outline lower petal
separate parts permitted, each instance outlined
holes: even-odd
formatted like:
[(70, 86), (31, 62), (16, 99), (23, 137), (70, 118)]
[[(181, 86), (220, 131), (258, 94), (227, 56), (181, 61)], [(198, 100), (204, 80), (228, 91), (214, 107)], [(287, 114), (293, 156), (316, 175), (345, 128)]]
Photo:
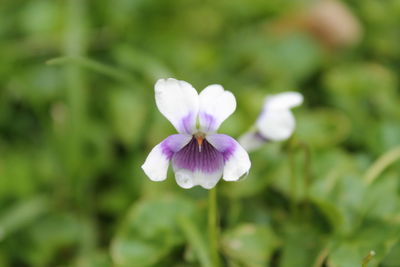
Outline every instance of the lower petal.
[(174, 154), (172, 158), (172, 165), (174, 170), (177, 183), (184, 188), (190, 188), (194, 186), (199, 185), (207, 189), (214, 187), (221, 177), (224, 169), (224, 156), (205, 139), (200, 144), (194, 136), (191, 141), (179, 151)]
[(198, 185), (206, 189), (212, 189), (218, 182), (222, 176), (223, 170), (223, 168), (211, 173), (206, 173), (199, 171), (192, 172), (192, 171), (185, 169), (175, 169), (174, 167), (176, 181), (178, 185), (182, 187), (183, 188), (188, 189)]
[(160, 143), (154, 147), (150, 153), (142, 166), (142, 168), (147, 176), (154, 181), (161, 181), (166, 180), (169, 163), (174, 153), (178, 151), (183, 147), (193, 138), (189, 135), (180, 134), (176, 134), (168, 137)]
[(251, 163), (247, 152), (236, 140), (231, 137), (227, 135), (219, 134), (213, 134), (206, 137), (209, 142), (219, 151), (221, 152), (224, 158), (225, 163), (223, 173), (223, 179), (227, 181), (235, 181), (239, 179), (243, 175), (249, 172), (250, 166), (251, 168)]

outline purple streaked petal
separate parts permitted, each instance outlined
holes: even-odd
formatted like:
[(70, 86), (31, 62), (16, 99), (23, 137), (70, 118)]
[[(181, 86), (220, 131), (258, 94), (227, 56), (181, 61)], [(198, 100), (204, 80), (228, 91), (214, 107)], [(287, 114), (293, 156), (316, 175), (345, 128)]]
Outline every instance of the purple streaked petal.
[(175, 152), (180, 150), (183, 147), (193, 138), (189, 135), (180, 134), (176, 134), (168, 137), (160, 143), (154, 147), (150, 153), (142, 166), (142, 168), (146, 174), (151, 180), (156, 181), (161, 181), (166, 179), (169, 162)]
[(190, 188), (194, 186), (199, 185), (206, 189), (210, 189), (216, 185), (216, 184), (222, 176), (224, 165), (224, 161), (223, 154), (217, 150), (204, 138), (201, 148), (194, 136), (191, 141), (179, 151), (175, 153), (172, 158), (172, 163), (174, 170), (177, 183), (184, 188)]
[(199, 115), (199, 119), (201, 122), (202, 131), (206, 132), (210, 132), (219, 127), (215, 126), (217, 125), (216, 118), (210, 114), (209, 114), (205, 112), (200, 112)]
[(196, 130), (195, 123), (197, 118), (195, 113), (191, 112), (185, 116), (181, 119), (180, 126), (179, 124), (178, 131), (181, 133), (192, 134)]
[(227, 135), (219, 134), (213, 134), (206, 137), (209, 142), (219, 151), (223, 154), (225, 163), (224, 168), (223, 175), (223, 179), (227, 181), (235, 181), (248, 172), (251, 166), (251, 163), (248, 154), (244, 148), (235, 140), (231, 137)]
[(191, 171), (191, 172), (200, 171), (204, 173), (212, 173), (222, 168), (224, 163), (224, 159), (223, 154), (216, 149), (205, 139), (203, 141), (201, 147), (198, 145), (197, 140), (193, 137), (189, 143), (180, 150), (173, 155), (172, 159), (172, 163), (174, 168), (185, 169)]
[(206, 138), (211, 145), (214, 147), (223, 155), (224, 161), (227, 161), (232, 156), (235, 151), (237, 147), (237, 142), (231, 137), (227, 135), (221, 134), (211, 134), (206, 136)]

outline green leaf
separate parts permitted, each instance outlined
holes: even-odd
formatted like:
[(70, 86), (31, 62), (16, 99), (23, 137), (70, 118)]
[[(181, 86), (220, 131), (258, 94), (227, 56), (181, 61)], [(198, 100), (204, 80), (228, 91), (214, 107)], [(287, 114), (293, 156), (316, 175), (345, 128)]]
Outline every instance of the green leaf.
[(116, 90), (118, 89), (110, 91), (110, 98), (109, 109), (111, 124), (117, 136), (125, 145), (129, 146), (135, 144), (141, 133), (141, 129), (145, 122), (147, 114), (146, 113), (146, 104), (143, 100), (141, 95), (136, 92), (132, 90)]
[(222, 239), (222, 250), (226, 253), (227, 257), (245, 266), (253, 267), (260, 266), (266, 266), (271, 257), (272, 254), (279, 244), (278, 239), (270, 227), (264, 225), (246, 224), (242, 224), (224, 233)]
[(389, 223), (384, 221), (374, 220), (367, 220), (360, 226), (358, 231), (355, 232), (350, 236), (334, 241), (331, 247), (328, 258), (329, 266), (336, 267), (347, 267), (360, 266), (363, 259), (372, 249), (376, 254), (369, 264), (370, 267), (377, 266), (389, 252), (397, 241), (398, 241), (400, 236), (399, 225), (398, 223)]
[(112, 243), (111, 250), (112, 259), (116, 266), (149, 266), (158, 262), (169, 253), (172, 249), (184, 243), (184, 236), (180, 229), (179, 220), (182, 216), (193, 219), (196, 211), (195, 207), (191, 201), (182, 197), (169, 195), (167, 196), (160, 196), (156, 199), (143, 200), (133, 205)]
[(283, 241), (283, 246), (281, 262), (281, 267), (309, 267), (313, 265), (316, 261), (321, 251), (325, 246), (325, 242), (322, 235), (313, 226), (304, 224), (296, 224), (292, 223), (287, 226), (285, 233), (285, 238)]

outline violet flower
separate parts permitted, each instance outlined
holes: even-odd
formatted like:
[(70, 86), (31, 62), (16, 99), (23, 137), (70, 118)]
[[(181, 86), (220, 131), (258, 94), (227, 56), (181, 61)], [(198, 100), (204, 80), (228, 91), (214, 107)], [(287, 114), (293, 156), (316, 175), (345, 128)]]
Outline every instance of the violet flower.
[(260, 147), (267, 142), (272, 141), (283, 141), (289, 138), (293, 133), (295, 129), (296, 123), (294, 116), (291, 111), (291, 109), (302, 104), (303, 100), (303, 96), (297, 92), (284, 92), (266, 97), (263, 109), (256, 122), (255, 127), (251, 130), (239, 138), (240, 144), (248, 151), (252, 151)]
[[(166, 179), (170, 162), (175, 173), (175, 178), (178, 185), (184, 188), (189, 188), (199, 185), (207, 189), (213, 188), (222, 176), (225, 181), (235, 181), (248, 172), (251, 165), (248, 154), (237, 141), (230, 136), (216, 133), (222, 122), (233, 113), (236, 108), (236, 100), (232, 93), (224, 90), (222, 86), (214, 84), (206, 87), (200, 94), (187, 82), (170, 78), (158, 80), (155, 86), (155, 97), (157, 106), (160, 112), (172, 123), (179, 133), (168, 137), (153, 148), (142, 167), (147, 176), (154, 181), (162, 181)], [(197, 120), (199, 125), (197, 129)]]

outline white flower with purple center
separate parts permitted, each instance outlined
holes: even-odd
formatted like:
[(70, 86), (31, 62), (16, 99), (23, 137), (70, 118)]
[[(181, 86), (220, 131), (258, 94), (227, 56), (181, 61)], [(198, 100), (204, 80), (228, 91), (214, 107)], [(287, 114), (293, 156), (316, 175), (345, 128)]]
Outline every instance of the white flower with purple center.
[(187, 82), (170, 78), (158, 80), (155, 86), (155, 98), (158, 109), (173, 125), (179, 133), (168, 137), (153, 148), (142, 167), (147, 176), (154, 181), (161, 181), (166, 180), (169, 163), (171, 163), (178, 185), (184, 188), (189, 188), (199, 185), (207, 189), (213, 188), (222, 176), (225, 181), (235, 181), (248, 172), (251, 165), (248, 154), (237, 141), (227, 135), (215, 133), (224, 120), (230, 116), (236, 109), (236, 101), (234, 96), (230, 91), (225, 91), (221, 85), (209, 85), (200, 94)]
[(293, 133), (295, 129), (296, 123), (294, 116), (291, 111), (291, 109), (302, 104), (303, 100), (303, 96), (297, 92), (285, 92), (266, 97), (263, 109), (258, 119), (254, 128), (239, 138), (240, 143), (247, 151), (251, 151), (257, 149), (267, 142), (272, 141), (283, 141), (289, 138)]

